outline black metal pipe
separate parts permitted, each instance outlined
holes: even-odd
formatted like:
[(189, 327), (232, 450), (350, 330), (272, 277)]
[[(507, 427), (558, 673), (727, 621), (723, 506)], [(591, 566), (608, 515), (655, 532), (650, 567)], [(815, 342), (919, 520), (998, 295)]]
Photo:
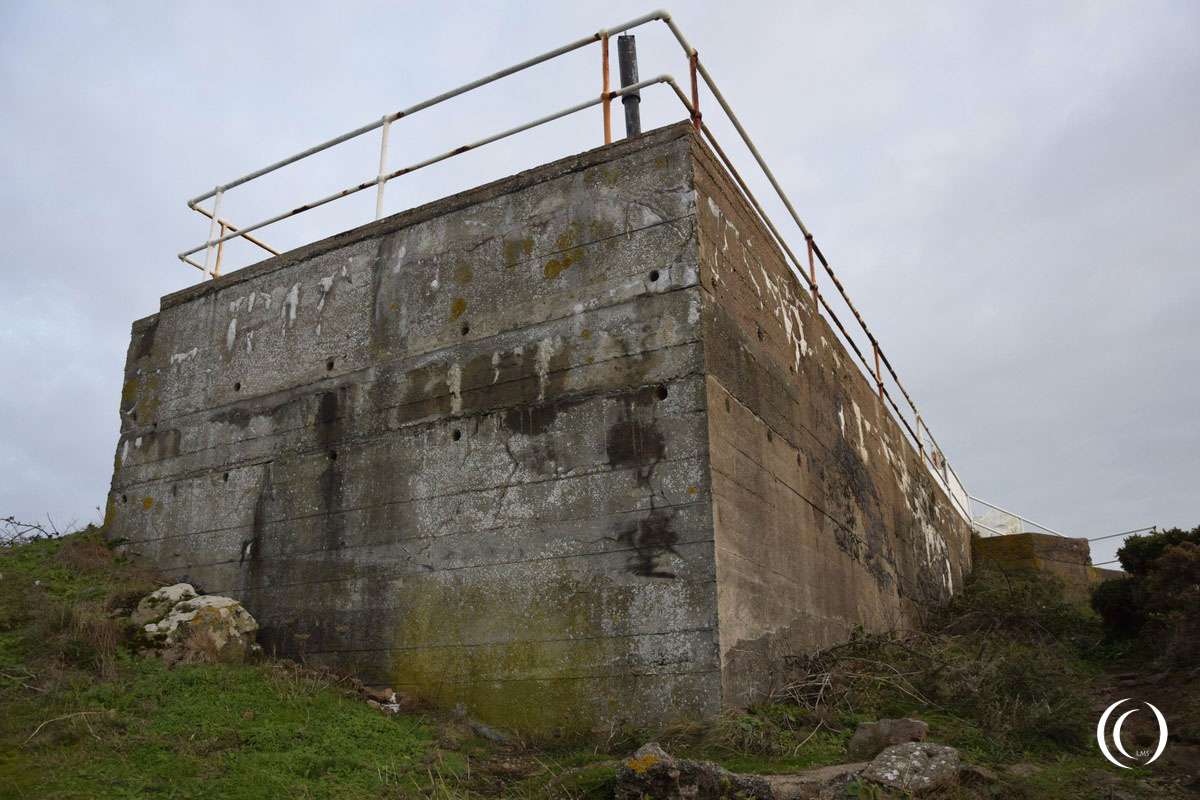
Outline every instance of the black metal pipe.
[[(620, 78), (622, 88), (630, 86), (639, 82), (638, 73), (635, 36), (631, 35), (619, 35), (618, 40), (618, 54)], [(624, 108), (626, 133), (627, 137), (641, 134), (640, 109), (640, 92), (633, 92), (623, 96), (622, 100)]]

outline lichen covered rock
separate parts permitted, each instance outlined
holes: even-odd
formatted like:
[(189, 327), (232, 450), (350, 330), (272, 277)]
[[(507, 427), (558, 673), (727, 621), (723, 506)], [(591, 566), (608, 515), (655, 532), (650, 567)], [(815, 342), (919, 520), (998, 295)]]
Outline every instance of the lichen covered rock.
[(957, 785), (963, 764), (957, 750), (952, 747), (922, 742), (893, 745), (882, 751), (867, 767), (862, 774), (863, 779), (918, 795), (952, 787)]
[(162, 647), (165, 656), (169, 661), (198, 656), (222, 660), (240, 661), (256, 650), (255, 635), (259, 627), (255, 619), (238, 601), (226, 596), (193, 596), (175, 603), (159, 621), (144, 625), (143, 629), (151, 642)]
[(617, 784), (614, 796), (616, 800), (640, 800), (645, 797), (659, 800), (753, 800), (772, 800), (774, 795), (769, 784), (762, 777), (735, 774), (711, 762), (673, 758), (655, 743), (648, 743), (622, 762), (617, 774)]
[(197, 593), (192, 585), (187, 583), (179, 583), (169, 586), (161, 587), (142, 599), (135, 610), (131, 615), (131, 620), (135, 625), (142, 626), (159, 621), (168, 614), (177, 603), (197, 597)]

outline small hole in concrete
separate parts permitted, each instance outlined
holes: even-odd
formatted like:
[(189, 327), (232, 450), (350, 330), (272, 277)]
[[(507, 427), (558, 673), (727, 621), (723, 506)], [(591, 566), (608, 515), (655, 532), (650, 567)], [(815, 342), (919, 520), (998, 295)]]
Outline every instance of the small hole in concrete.
[(759, 341), (763, 341), (765, 337), (761, 328), (760, 326), (757, 330), (757, 337)]
[(138, 417), (136, 410), (135, 412), (132, 412), (131, 416), (131, 420), (137, 423)]
[(468, 323), (464, 323), (461, 329), (461, 333), (464, 337), (469, 333), (470, 327)]
[(659, 400), (665, 400), (668, 396), (669, 392), (666, 386), (659, 386), (656, 391), (656, 395)]
[(178, 494), (178, 486), (176, 485), (172, 485), (171, 490), (172, 496), (177, 496)]
[(241, 383), (236, 381), (233, 387), (233, 388), (235, 392), (239, 392), (241, 388)]
[(652, 270), (649, 274), (649, 279), (653, 282), (658, 280), (660, 276), (659, 270)]
[(122, 503), (128, 503), (128, 496), (126, 495), (122, 495), (121, 498)]
[(460, 440), (462, 435), (461, 430), (455, 429), (452, 433), (452, 440), (456, 441)]
[(338, 457), (338, 452), (335, 450), (329, 452), (329, 456), (328, 456), (331, 461), (336, 461)]
[(767, 438), (768, 443), (769, 442), (773, 442), (773, 434), (769, 429), (766, 434)]
[(789, 365), (789, 369), (792, 374), (795, 374), (796, 370), (795, 366), (793, 365)]
[(327, 371), (332, 371), (334, 368), (335, 362), (331, 359), (326, 362), (326, 367)]
[(226, 472), (223, 475), (223, 480), (224, 482), (228, 482), (230, 477), (230, 473)]
[(725, 409), (727, 413), (731, 412), (731, 403), (729, 398), (726, 398), (724, 403), (725, 405)]

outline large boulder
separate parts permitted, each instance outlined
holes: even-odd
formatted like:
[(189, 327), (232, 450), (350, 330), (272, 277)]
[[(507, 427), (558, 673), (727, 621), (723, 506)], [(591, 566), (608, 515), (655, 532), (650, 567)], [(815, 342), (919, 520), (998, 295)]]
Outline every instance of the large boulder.
[(858, 759), (872, 759), (886, 748), (893, 745), (912, 742), (925, 742), (929, 729), (928, 723), (915, 719), (904, 718), (902, 719), (884, 719), (877, 722), (862, 723), (856, 730), (848, 745), (848, 752), (851, 757)]
[(131, 615), (131, 621), (138, 626), (144, 626), (150, 623), (155, 623), (163, 619), (177, 603), (197, 597), (197, 593), (192, 585), (185, 583), (179, 583), (169, 586), (161, 587), (145, 597), (139, 602), (137, 607)]
[(772, 800), (773, 794), (770, 786), (762, 777), (734, 774), (711, 762), (673, 758), (655, 743), (648, 743), (622, 762), (618, 772), (614, 800), (641, 800), (648, 797), (657, 800)]
[(891, 788), (905, 791), (913, 795), (919, 795), (957, 786), (963, 765), (958, 751), (951, 747), (923, 742), (917, 743), (910, 742), (887, 747), (869, 764), (862, 774), (863, 779)]
[(239, 661), (258, 649), (255, 643), (255, 635), (259, 627), (255, 619), (238, 601), (227, 597), (206, 595), (186, 599), (176, 603), (159, 621), (144, 625), (143, 629), (151, 642), (162, 647), (168, 661), (200, 659)]

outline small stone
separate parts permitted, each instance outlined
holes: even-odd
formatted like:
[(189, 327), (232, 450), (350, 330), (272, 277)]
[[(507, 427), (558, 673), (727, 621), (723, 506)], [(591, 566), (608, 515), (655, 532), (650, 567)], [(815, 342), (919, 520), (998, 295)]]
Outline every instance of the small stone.
[(858, 727), (848, 745), (848, 752), (852, 757), (860, 759), (871, 759), (890, 746), (910, 742), (921, 742), (925, 741), (929, 728), (928, 724), (922, 721), (910, 718), (896, 720), (888, 719), (863, 724)]
[(377, 710), (381, 708), (381, 704), (373, 699), (367, 699), (366, 704), (372, 708), (377, 709)]
[(370, 687), (363, 687), (363, 693), (370, 699), (376, 701), (381, 704), (386, 703), (392, 703), (396, 702), (395, 692), (390, 688), (377, 689)]
[(1041, 773), (1043, 769), (1036, 765), (1028, 763), (1017, 763), (1007, 767), (1007, 771), (1011, 774), (1018, 777), (1025, 777)]
[(961, 784), (971, 786), (989, 785), (1000, 781), (996, 773), (984, 767), (977, 765), (964, 765), (960, 771), (959, 780)]

